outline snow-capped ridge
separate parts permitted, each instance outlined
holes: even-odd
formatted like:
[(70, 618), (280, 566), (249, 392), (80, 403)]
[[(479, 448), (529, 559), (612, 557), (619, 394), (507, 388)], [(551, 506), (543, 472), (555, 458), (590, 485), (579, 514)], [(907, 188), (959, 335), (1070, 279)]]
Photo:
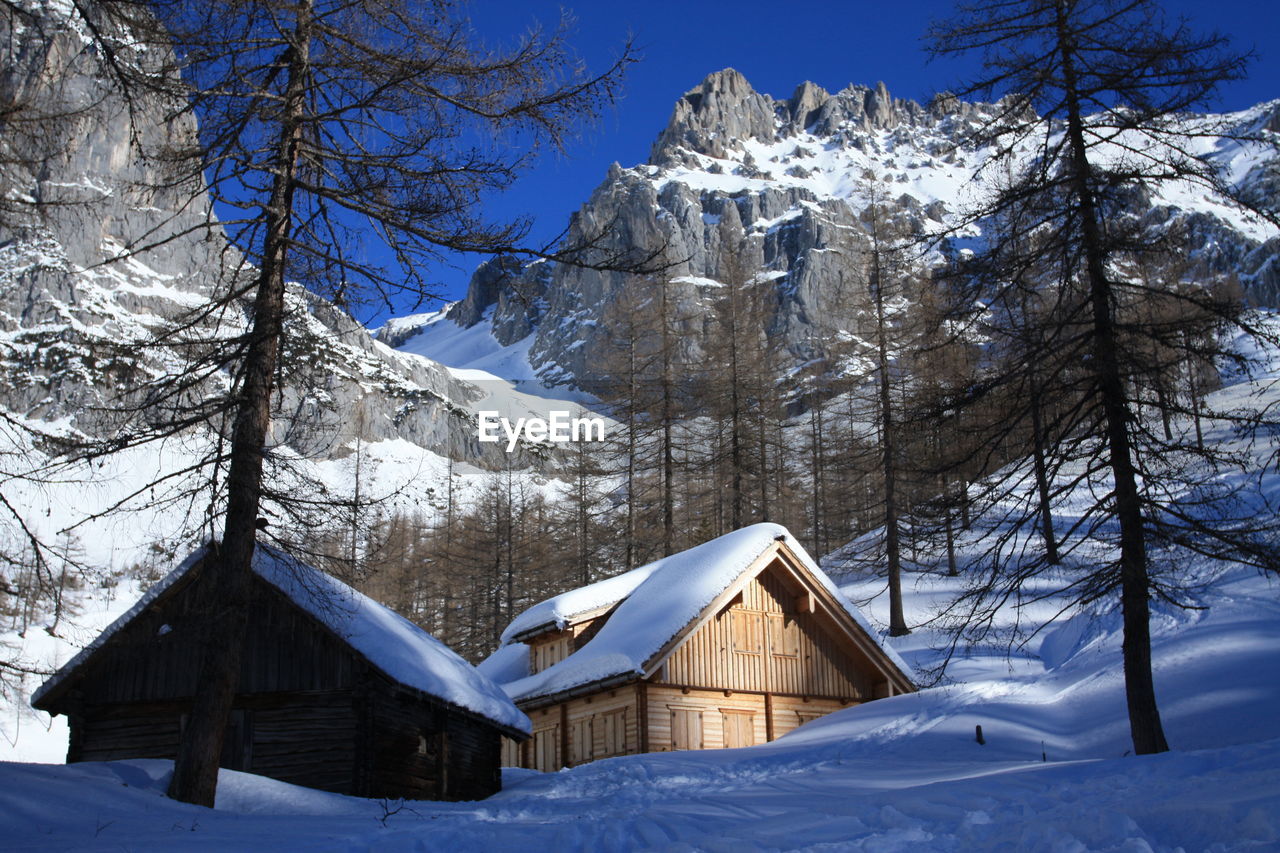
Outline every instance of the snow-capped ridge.
[[(1012, 104), (968, 102), (944, 91), (925, 104), (894, 97), (886, 85), (851, 85), (833, 94), (811, 82), (802, 82), (785, 101), (755, 91), (743, 75), (731, 68), (712, 73), (678, 100), (647, 161), (627, 167), (615, 163), (572, 220), (569, 239), (594, 242), (607, 255), (661, 246), (675, 263), (667, 273), (669, 294), (679, 315), (702, 315), (712, 296), (705, 282), (724, 282), (727, 258), (738, 255), (745, 238), (750, 274), (776, 281), (778, 307), (767, 333), (783, 344), (796, 366), (814, 358), (815, 318), (848, 331), (861, 322), (840, 279), (854, 256), (866, 251), (867, 234), (861, 214), (873, 196), (905, 230), (938, 235), (960, 224), (998, 176), (985, 169), (993, 153), (980, 132)], [(493, 336), (505, 346), (532, 334), (528, 360), (539, 377), (590, 388), (611, 350), (607, 313), (630, 285), (625, 273), (571, 268), (547, 262), (516, 269), (506, 261), (481, 266), (455, 316), (464, 326), (482, 322), (491, 308)], [(1234, 273), (1256, 304), (1273, 304), (1280, 296), (1280, 228), (1193, 183), (1170, 183), (1134, 195), (1134, 214), (1154, 236), (1168, 229), (1183, 228), (1204, 246), (1196, 254), (1212, 275)], [(1280, 122), (1276, 101), (1227, 115), (1178, 117), (1197, 130), (1189, 143), (1243, 196), (1265, 204), (1280, 192), (1280, 164), (1272, 128)], [(682, 342), (695, 364), (711, 330), (708, 323), (690, 327)], [(981, 225), (968, 224), (963, 237), (980, 239)]]

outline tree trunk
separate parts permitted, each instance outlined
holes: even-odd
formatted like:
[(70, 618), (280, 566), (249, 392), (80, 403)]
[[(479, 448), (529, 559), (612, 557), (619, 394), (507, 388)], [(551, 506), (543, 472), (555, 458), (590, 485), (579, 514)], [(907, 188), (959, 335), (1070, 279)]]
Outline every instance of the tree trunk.
[(1050, 501), (1050, 492), (1045, 458), (1046, 446), (1044, 433), (1041, 396), (1033, 378), (1032, 398), (1030, 402), (1033, 436), (1033, 460), (1041, 520), (1041, 527), (1047, 562), (1052, 566), (1060, 563)]
[(1198, 367), (1195, 353), (1191, 350), (1190, 333), (1184, 330), (1183, 335), (1184, 349), (1191, 354), (1188, 359), (1188, 382), (1197, 446), (1197, 450), (1204, 451), (1203, 433), (1201, 420), (1200, 397), (1196, 374)]
[(227, 486), (227, 513), (222, 545), (213, 550), (201, 573), (209, 605), (204, 612), (207, 622), (198, 685), (176, 759), (168, 795), (176, 800), (212, 807), (215, 801), (222, 744), (237, 687), (246, 627), (261, 489), (264, 449), (270, 423), (270, 402), (283, 328), (286, 253), (292, 225), (293, 196), (304, 105), (303, 95), (311, 25), (311, 0), (305, 0), (298, 6), (294, 41), (288, 53), (288, 81), (277, 151), (277, 165), (268, 212), (263, 255), (232, 440)]
[(878, 242), (873, 247), (872, 287), (876, 313), (877, 359), (881, 424), (882, 465), (884, 488), (884, 522), (886, 555), (890, 601), (890, 621), (889, 632), (891, 636), (902, 636), (910, 633), (904, 617), (901, 587), (900, 549), (896, 495), (894, 427), (887, 347), (887, 339), (880, 252), (877, 233), (873, 230), (872, 239)]
[(1090, 180), (1091, 176), (1074, 68), (1074, 43), (1067, 24), (1064, 0), (1057, 2), (1058, 45), (1063, 57), (1064, 85), (1068, 108), (1067, 122), (1073, 189), (1080, 203), (1082, 237), (1092, 304), (1095, 367), (1103, 408), (1109, 464), (1114, 479), (1115, 509), (1120, 529), (1120, 566), (1123, 621), (1123, 656), (1127, 702), (1134, 752), (1140, 755), (1168, 751), (1155, 696), (1151, 664), (1149, 613), (1149, 580), (1141, 504), (1128, 429), (1129, 409), (1125, 394), (1112, 315), (1112, 290), (1106, 274), (1105, 250)]
[(665, 281), (661, 286), (662, 360), (662, 401), (661, 405), (663, 482), (662, 497), (663, 557), (674, 553), (674, 487), (673, 421), (675, 416), (673, 403), (672, 338), (671, 322), (668, 313), (668, 285)]

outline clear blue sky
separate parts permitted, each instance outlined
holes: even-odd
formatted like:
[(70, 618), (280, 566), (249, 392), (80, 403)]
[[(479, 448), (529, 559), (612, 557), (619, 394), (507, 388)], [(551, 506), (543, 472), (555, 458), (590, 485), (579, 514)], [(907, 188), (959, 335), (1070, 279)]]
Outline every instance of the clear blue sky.
[[(812, 80), (832, 92), (850, 83), (870, 85), (883, 80), (893, 95), (920, 100), (956, 85), (966, 68), (956, 62), (927, 61), (920, 39), (930, 19), (947, 16), (955, 6), (942, 0), (885, 2), (782, 0), (717, 3), (700, 0), (653, 0), (629, 3), (601, 0), (474, 0), (468, 10), (478, 33), (491, 40), (510, 39), (536, 21), (553, 28), (564, 5), (577, 19), (573, 43), (591, 68), (603, 69), (631, 34), (644, 60), (630, 67), (622, 100), (568, 149), (567, 157), (546, 156), (515, 188), (491, 199), (490, 211), (497, 216), (533, 215), (536, 237), (548, 238), (563, 229), (568, 217), (602, 180), (610, 162), (633, 165), (647, 159), (650, 145), (665, 124), (676, 99), (714, 70), (732, 66), (744, 74), (756, 90), (785, 99), (803, 80)], [(1280, 96), (1280, 3), (1274, 0), (1165, 0), (1169, 14), (1186, 16), (1197, 30), (1217, 30), (1232, 37), (1236, 49), (1257, 51), (1248, 79), (1223, 90), (1218, 109), (1238, 109)], [(463, 257), (434, 271), (448, 299), (460, 298), (478, 258)]]

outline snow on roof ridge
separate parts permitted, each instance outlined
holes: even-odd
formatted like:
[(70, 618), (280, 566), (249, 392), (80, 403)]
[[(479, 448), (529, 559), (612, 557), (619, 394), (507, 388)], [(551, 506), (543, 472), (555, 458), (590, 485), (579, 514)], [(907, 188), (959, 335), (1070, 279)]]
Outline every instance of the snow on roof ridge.
[[(615, 611), (591, 640), (563, 660), (542, 671), (504, 684), (505, 691), (515, 700), (553, 694), (606, 679), (642, 674), (645, 663), (718, 597), (776, 540), (782, 539), (815, 578), (880, 648), (908, 679), (915, 680), (914, 672), (895, 651), (883, 643), (862, 613), (843, 595), (784, 526), (766, 522), (745, 527), (609, 580), (623, 581), (618, 587), (625, 590)], [(601, 582), (544, 601), (524, 612), (504, 633), (503, 646), (493, 654), (499, 655), (509, 642), (508, 638), (552, 620), (572, 617), (571, 607), (600, 596)], [(498, 675), (506, 666), (494, 666), (489, 669)], [(594, 588), (595, 595), (572, 597)]]
[[(514, 706), (499, 686), (433, 636), (395, 612), (326, 573), (274, 547), (258, 544), (253, 555), (253, 572), (334, 633), (393, 681), (423, 692), (510, 729), (528, 733), (532, 727), (527, 717)], [(208, 545), (197, 549), (57, 672), (31, 696), (33, 705), (53, 690), (128, 623), (187, 574), (208, 554)]]
[(499, 641), (504, 645), (509, 644), (514, 637), (544, 626), (554, 625), (558, 630), (568, 626), (576, 616), (613, 605), (627, 597), (647, 578), (659, 561), (557, 595), (531, 606), (517, 615), (502, 633)]

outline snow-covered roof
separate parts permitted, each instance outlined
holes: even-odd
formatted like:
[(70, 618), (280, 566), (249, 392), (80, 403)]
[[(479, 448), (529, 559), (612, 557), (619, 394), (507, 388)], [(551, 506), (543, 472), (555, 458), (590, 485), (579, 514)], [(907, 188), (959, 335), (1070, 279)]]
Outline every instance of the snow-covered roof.
[[(253, 569), (256, 574), (329, 629), (388, 678), (513, 730), (531, 732), (530, 720), (515, 706), (500, 687), (444, 644), (397, 613), (316, 568), (309, 566), (277, 549), (259, 544), (254, 551)], [(197, 566), (208, 553), (203, 547), (188, 557), (181, 565), (147, 591), (139, 601), (63, 667), (32, 695), (32, 704), (38, 704), (134, 618)]]
[[(818, 583), (835, 599), (874, 641), (878, 636), (855, 606), (845, 598), (786, 529), (775, 523), (754, 524), (619, 576), (543, 601), (518, 616), (504, 634), (504, 641), (550, 622), (563, 628), (576, 615), (618, 604), (606, 622), (583, 647), (545, 670), (504, 683), (504, 689), (516, 701), (551, 695), (605, 680), (643, 675), (645, 664), (735, 582), (776, 540), (782, 540)], [(508, 642), (480, 666), (498, 677), (512, 672), (513, 644)], [(914, 680), (910, 667), (890, 648), (881, 644), (886, 655), (907, 678)]]
[(501, 646), (476, 666), (478, 670), (497, 684), (502, 684), (520, 679), (529, 675), (529, 646), (519, 641)]
[(665, 561), (656, 562), (598, 582), (554, 596), (530, 607), (515, 617), (501, 635), (502, 644), (509, 644), (513, 639), (545, 627), (562, 629), (573, 623), (584, 614), (605, 609), (628, 597), (641, 584)]

